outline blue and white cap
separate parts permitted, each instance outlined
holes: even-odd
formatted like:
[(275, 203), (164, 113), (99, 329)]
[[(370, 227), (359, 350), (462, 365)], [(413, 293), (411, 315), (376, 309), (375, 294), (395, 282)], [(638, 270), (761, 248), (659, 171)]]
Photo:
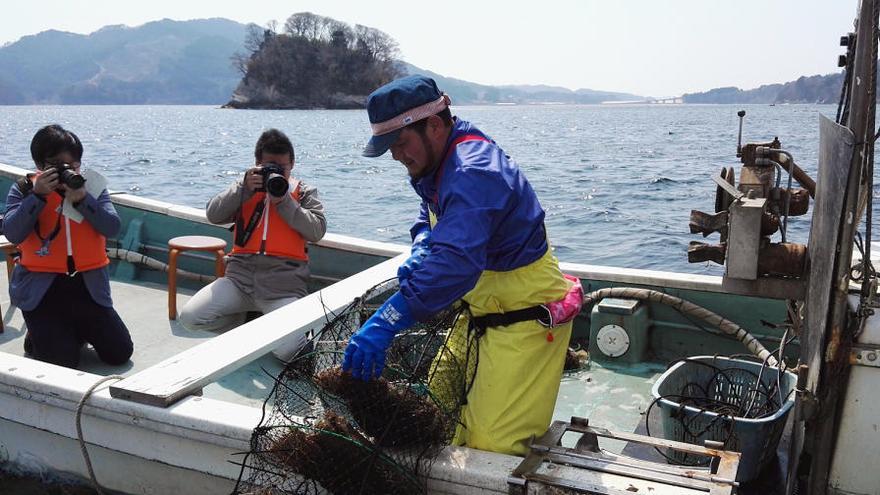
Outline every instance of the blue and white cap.
[(413, 123), (431, 116), (447, 108), (451, 102), (447, 95), (440, 92), (434, 80), (424, 76), (414, 75), (395, 80), (379, 88), (369, 95), (367, 101), (367, 110), (373, 135), (363, 150), (363, 157), (378, 157), (385, 153), (397, 139), (401, 129)]

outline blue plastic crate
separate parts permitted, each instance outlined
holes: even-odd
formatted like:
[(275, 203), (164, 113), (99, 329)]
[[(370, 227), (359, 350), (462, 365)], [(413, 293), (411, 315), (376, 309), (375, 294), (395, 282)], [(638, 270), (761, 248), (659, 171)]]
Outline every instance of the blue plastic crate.
[[(677, 363), (660, 376), (652, 388), (652, 394), (660, 411), (662, 422), (663, 438), (700, 445), (706, 440), (725, 442), (725, 449), (742, 453), (736, 481), (747, 481), (755, 478), (767, 463), (775, 458), (777, 445), (784, 428), (787, 416), (794, 403), (795, 375), (789, 372), (778, 373), (777, 369), (766, 366), (761, 374), (762, 363), (723, 357), (697, 356)], [(784, 401), (781, 407), (772, 415), (758, 419), (726, 416), (681, 403), (666, 396), (704, 397), (721, 401), (743, 401), (748, 405), (753, 397), (743, 397), (756, 386), (756, 377), (760, 372), (762, 384), (768, 387), (775, 386), (778, 379)], [(696, 464), (697, 459), (678, 452), (671, 452), (669, 457), (683, 464)], [(719, 377), (717, 369), (730, 370)]]

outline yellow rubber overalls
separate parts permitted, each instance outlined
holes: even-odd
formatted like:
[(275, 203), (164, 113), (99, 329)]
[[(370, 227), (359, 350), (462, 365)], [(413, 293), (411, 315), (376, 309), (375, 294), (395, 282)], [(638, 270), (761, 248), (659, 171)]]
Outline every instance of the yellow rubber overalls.
[[(450, 394), (467, 389), (467, 384), (450, 388), (449, 382), (462, 379), (461, 363), (476, 364), (476, 370), (466, 373), (473, 377), (461, 414), (461, 424), (456, 431), (453, 444), (506, 454), (523, 455), (528, 452), (528, 442), (532, 436), (541, 436), (550, 424), (556, 401), (572, 326), (571, 322), (550, 329), (533, 320), (487, 329), (474, 346), (475, 333), (468, 331), (468, 317), (462, 317), (448, 335), (446, 347), (435, 358), (429, 378), (429, 387), (433, 396), (443, 405), (445, 401), (454, 408), (459, 398)], [(563, 299), (571, 285), (563, 276), (548, 244), (547, 252), (533, 263), (510, 271), (483, 271), (475, 287), (462, 298), (469, 306), (471, 314), (478, 317), (489, 313), (504, 313)], [(436, 225), (436, 217), (430, 213), (431, 226)], [(476, 361), (469, 355), (476, 353)]]

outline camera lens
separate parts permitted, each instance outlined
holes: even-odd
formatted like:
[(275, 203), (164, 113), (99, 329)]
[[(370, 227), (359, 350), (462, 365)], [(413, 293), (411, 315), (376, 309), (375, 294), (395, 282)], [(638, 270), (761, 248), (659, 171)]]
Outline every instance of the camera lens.
[(265, 187), (268, 193), (276, 197), (282, 197), (287, 193), (289, 185), (287, 180), (283, 175), (272, 173), (266, 178)]
[(60, 181), (64, 184), (73, 189), (78, 189), (84, 186), (85, 180), (81, 175), (69, 169), (62, 169), (60, 172)]

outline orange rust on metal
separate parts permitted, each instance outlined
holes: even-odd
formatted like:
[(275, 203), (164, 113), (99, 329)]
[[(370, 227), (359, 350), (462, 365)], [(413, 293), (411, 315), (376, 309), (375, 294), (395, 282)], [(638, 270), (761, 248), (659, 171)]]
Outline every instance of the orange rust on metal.
[(744, 165), (741, 170), (740, 175), (740, 181), (737, 189), (744, 194), (748, 195), (750, 191), (754, 191), (754, 197), (764, 198), (768, 198), (776, 173), (775, 168), (764, 166), (748, 166)]
[(715, 214), (709, 214), (696, 210), (692, 210), (690, 216), (689, 229), (692, 234), (700, 233), (705, 237), (715, 232), (725, 233), (727, 229), (729, 215), (727, 211), (723, 211)]
[(777, 137), (772, 142), (760, 143), (748, 143), (742, 146), (741, 153), (741, 162), (745, 166), (754, 166), (756, 162), (756, 149), (759, 147), (763, 147), (777, 149), (781, 148), (781, 144)]
[(759, 274), (763, 275), (790, 276), (799, 277), (804, 274), (807, 256), (807, 249), (805, 245), (794, 243), (769, 243), (761, 246), (759, 254), (758, 267)]
[(719, 245), (712, 245), (703, 243), (696, 241), (690, 241), (688, 249), (688, 263), (694, 263), (712, 261), (718, 264), (724, 264), (725, 256), (725, 247), (723, 244)]
[(777, 211), (781, 214), (785, 211), (785, 199), (789, 196), (789, 216), (800, 216), (806, 214), (809, 209), (809, 193), (806, 189), (800, 188), (794, 188), (790, 191), (781, 187), (779, 188), (773, 187), (770, 192), (770, 199), (768, 207), (772, 210)]
[(770, 236), (778, 230), (780, 222), (779, 217), (775, 215), (766, 212), (762, 215), (761, 224), (761, 236)]
[(840, 348), (842, 331), (841, 327), (836, 325), (832, 327), (832, 331), (826, 349), (825, 361), (829, 363), (834, 362), (836, 359), (838, 350)]
[(786, 155), (777, 153), (776, 156), (775, 161), (779, 162), (782, 167), (790, 171), (794, 179), (806, 189), (811, 197), (815, 198), (816, 183), (808, 174), (795, 164), (792, 163)]

